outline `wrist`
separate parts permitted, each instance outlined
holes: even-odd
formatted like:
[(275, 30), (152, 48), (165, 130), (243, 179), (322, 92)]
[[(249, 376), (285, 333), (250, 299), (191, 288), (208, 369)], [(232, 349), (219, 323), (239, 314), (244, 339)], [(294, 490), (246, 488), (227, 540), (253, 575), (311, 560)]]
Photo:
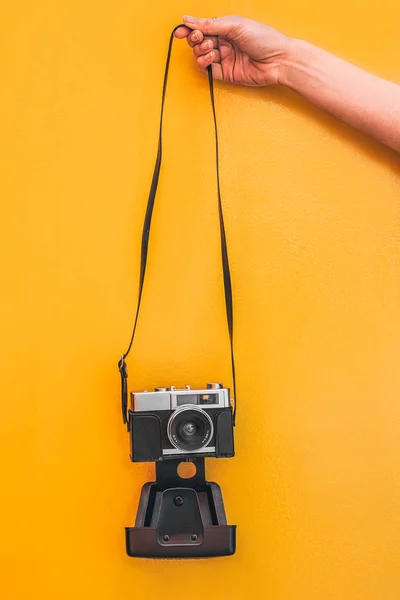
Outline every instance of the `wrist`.
[(286, 50), (280, 62), (278, 83), (284, 86), (296, 89), (296, 83), (299, 72), (306, 71), (308, 66), (312, 61), (313, 49), (314, 47), (310, 44), (302, 40), (291, 38), (289, 38)]

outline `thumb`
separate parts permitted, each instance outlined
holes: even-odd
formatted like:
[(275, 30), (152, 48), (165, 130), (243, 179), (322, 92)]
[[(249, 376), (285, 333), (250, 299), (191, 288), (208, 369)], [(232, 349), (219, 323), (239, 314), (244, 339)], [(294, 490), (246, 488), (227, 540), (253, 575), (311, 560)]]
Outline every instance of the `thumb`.
[(186, 15), (183, 18), (185, 25), (189, 28), (198, 30), (207, 35), (228, 35), (235, 23), (233, 17), (209, 18), (198, 18)]

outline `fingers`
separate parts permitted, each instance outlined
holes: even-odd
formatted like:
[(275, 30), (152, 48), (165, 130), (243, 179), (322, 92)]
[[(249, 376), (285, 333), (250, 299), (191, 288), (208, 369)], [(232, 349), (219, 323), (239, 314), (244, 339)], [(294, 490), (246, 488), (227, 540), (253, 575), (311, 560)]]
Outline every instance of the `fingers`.
[(187, 42), (192, 49), (195, 45), (203, 41), (204, 37), (203, 33), (197, 30), (193, 30), (183, 26), (177, 29), (174, 34), (176, 38), (181, 39), (187, 38)]
[[(182, 26), (176, 30), (175, 35), (178, 39), (182, 39), (186, 38), (189, 45), (192, 48), (197, 61), (198, 66), (203, 73), (207, 73), (207, 67), (212, 64), (213, 74), (213, 78), (223, 80), (223, 75), (222, 68), (220, 63), (221, 57), (218, 47), (218, 33), (215, 35), (206, 35), (194, 26), (191, 30), (188, 26)], [(205, 19), (199, 19), (198, 22), (202, 25), (201, 21), (208, 21)], [(215, 19), (209, 21), (215, 21)]]
[(197, 63), (200, 68), (200, 69), (204, 69), (209, 65), (213, 63), (220, 63), (220, 54), (219, 50), (212, 50), (212, 51), (207, 53), (207, 54), (200, 56), (197, 59)]
[(231, 30), (238, 25), (240, 18), (236, 17), (208, 18), (198, 18), (186, 15), (183, 17), (185, 26), (193, 30), (198, 30), (207, 35), (228, 35)]
[(180, 27), (175, 31), (174, 36), (179, 39), (183, 39), (188, 37), (188, 36), (192, 31), (192, 29), (190, 29), (187, 27), (181, 26), (183, 27)]
[(193, 47), (193, 51), (196, 57), (199, 57), (208, 53), (215, 48), (213, 41), (209, 39), (207, 39), (201, 43), (197, 44)]
[[(195, 30), (187, 36), (187, 40), (193, 51), (197, 59), (209, 54), (209, 53), (214, 50), (217, 52), (211, 56), (209, 56), (209, 59), (213, 58), (213, 60), (220, 60), (220, 55), (218, 49), (217, 37), (209, 37), (205, 38), (201, 31)], [(202, 69), (204, 61), (202, 59), (199, 64)]]
[(195, 46), (203, 41), (204, 37), (203, 33), (197, 30), (191, 32), (188, 36), (187, 40), (190, 47), (195, 47)]

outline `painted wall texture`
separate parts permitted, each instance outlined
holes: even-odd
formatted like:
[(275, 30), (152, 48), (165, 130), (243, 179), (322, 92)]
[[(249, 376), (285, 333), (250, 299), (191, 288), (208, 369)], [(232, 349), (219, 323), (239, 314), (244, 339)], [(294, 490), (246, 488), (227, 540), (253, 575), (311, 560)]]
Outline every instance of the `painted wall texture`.
[[(0, 595), (3, 600), (30, 598), (45, 600), (159, 598), (308, 600), (397, 600), (400, 595), (399, 517), (400, 395), (400, 157), (313, 108), (293, 94), (281, 89), (240, 89), (217, 84), (216, 99), (220, 131), (222, 188), (234, 288), (238, 390), (237, 458), (210, 462), (207, 475), (222, 485), (229, 521), (238, 525), (238, 553), (232, 558), (195, 562), (156, 562), (128, 559), (124, 549), (124, 526), (133, 524), (141, 484), (154, 476), (152, 466), (132, 465), (128, 459), (128, 438), (121, 423), (117, 361), (128, 341), (136, 299), (141, 227), (155, 155), (162, 76), (169, 32), (184, 13), (205, 15), (242, 14), (267, 22), (294, 36), (305, 38), (381, 76), (400, 81), (400, 4), (394, 0), (321, 3), (311, 0), (194, 2), (62, 1), (36, 1), (5, 4), (1, 25), (2, 132), (1, 315), (2, 415), (0, 424), (2, 529)], [(199, 75), (185, 43), (175, 43), (166, 109), (164, 165), (156, 208), (141, 322), (129, 369), (131, 385), (140, 390), (167, 384), (199, 386), (212, 379), (231, 384), (219, 252), (212, 121), (206, 80)]]

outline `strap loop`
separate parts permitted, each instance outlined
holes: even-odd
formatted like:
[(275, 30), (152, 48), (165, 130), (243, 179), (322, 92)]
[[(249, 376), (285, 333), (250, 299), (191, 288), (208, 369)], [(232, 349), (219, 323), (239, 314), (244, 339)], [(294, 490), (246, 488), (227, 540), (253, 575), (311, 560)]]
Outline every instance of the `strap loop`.
[[(126, 359), (130, 353), (136, 332), (141, 303), (146, 270), (151, 222), (159, 178), (162, 159), (162, 127), (166, 90), (171, 54), (175, 31), (185, 25), (179, 25), (172, 30), (169, 43), (163, 84), (158, 145), (158, 150), (147, 205), (142, 233), (141, 246), (140, 273), (137, 305), (132, 334), (127, 350), (121, 357), (118, 363), (118, 367), (121, 378), (121, 390), (123, 423), (129, 426), (128, 417), (128, 395)], [(236, 383), (233, 338), (233, 311), (232, 290), (226, 238), (221, 198), (219, 168), (219, 155), (218, 136), (213, 83), (212, 66), (207, 67), (210, 94), (214, 125), (216, 149), (216, 167), (218, 207), (224, 287), (227, 321), (230, 343), (230, 349), (234, 397), (233, 423), (235, 426), (236, 414)]]

